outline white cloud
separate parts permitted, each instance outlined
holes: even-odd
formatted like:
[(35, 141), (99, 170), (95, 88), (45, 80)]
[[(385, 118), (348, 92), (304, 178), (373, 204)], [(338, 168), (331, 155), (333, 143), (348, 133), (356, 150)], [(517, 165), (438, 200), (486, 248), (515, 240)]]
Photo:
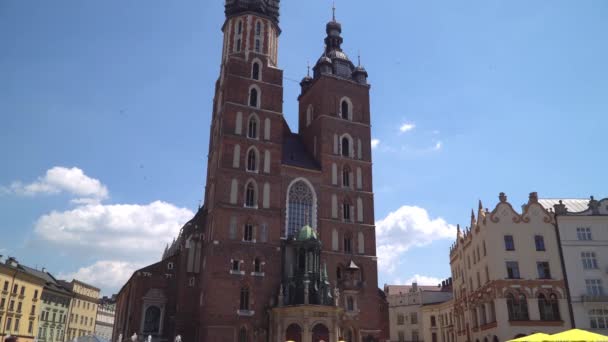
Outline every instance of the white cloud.
[(70, 273), (59, 273), (56, 278), (69, 280), (76, 279), (95, 286), (101, 288), (104, 295), (109, 295), (117, 292), (126, 282), (133, 273), (135, 271), (145, 266), (143, 263), (136, 263), (121, 261), (113, 261), (103, 260), (88, 266), (79, 268), (76, 272)]
[(79, 201), (85, 200), (89, 201), (100, 201), (108, 198), (108, 188), (98, 180), (88, 176), (80, 169), (75, 167), (71, 168), (60, 167), (58, 166), (47, 170), (45, 175), (32, 183), (25, 184), (20, 181), (15, 181), (8, 188), (4, 186), (2, 192), (7, 193), (13, 193), (18, 195), (31, 196), (42, 194), (51, 194), (66, 193), (83, 198)]
[(433, 149), (436, 151), (440, 150), (443, 146), (442, 142), (440, 141), (438, 141), (435, 145)]
[(403, 206), (397, 210), (388, 214), (384, 219), (376, 222), (377, 244), (377, 251), (379, 267), (387, 272), (391, 273), (395, 271), (398, 261), (402, 258), (403, 254), (413, 247), (419, 247), (431, 244), (433, 241), (445, 239), (454, 239), (456, 235), (456, 226), (448, 224), (444, 219), (440, 218), (431, 219), (428, 213), (425, 209), (414, 206)]
[(380, 143), (380, 140), (378, 139), (372, 139), (371, 142), (371, 148), (373, 149), (377, 148)]
[(400, 132), (403, 133), (413, 130), (416, 127), (415, 124), (411, 123), (405, 123), (400, 126)]
[(169, 203), (156, 201), (146, 205), (130, 204), (104, 205), (100, 204), (92, 204), (79, 206), (71, 210), (60, 212), (54, 211), (39, 218), (35, 225), (35, 234), (44, 240), (64, 247), (85, 248), (89, 254), (102, 256), (109, 252), (127, 255), (144, 255), (158, 257), (164, 248), (166, 243), (170, 242), (178, 233), (181, 227), (194, 215), (192, 211), (184, 208), (179, 208)]

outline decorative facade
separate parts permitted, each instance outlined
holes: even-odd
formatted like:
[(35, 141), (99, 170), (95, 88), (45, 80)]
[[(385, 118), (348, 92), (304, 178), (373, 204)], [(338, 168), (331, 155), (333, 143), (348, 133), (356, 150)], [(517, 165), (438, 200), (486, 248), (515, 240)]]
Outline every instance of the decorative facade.
[(421, 286), (416, 283), (409, 285), (385, 285), (385, 293), (387, 297), (389, 315), (390, 337), (390, 341), (400, 342), (411, 341), (425, 341), (425, 333), (431, 329), (430, 322), (424, 319), (423, 314), (423, 310), (427, 305), (446, 302), (452, 300), (452, 279), (447, 279), (437, 286)]
[(499, 202), (492, 211), (483, 208), (480, 201), (477, 215), (472, 211), (470, 227), (463, 231), (458, 227), (457, 241), (450, 250), (450, 263), (453, 277), (454, 291), (454, 321), (457, 341), (473, 341), (477, 342), (502, 341), (536, 332), (555, 333), (571, 328), (568, 296), (560, 256), (553, 212), (549, 212), (540, 204), (536, 193), (532, 193), (521, 214), (515, 211), (502, 192), (499, 197)]
[(304, 341), (378, 341), (385, 338), (386, 300), (378, 289), (372, 180), (369, 86), (365, 69), (352, 63), (342, 48), (342, 25), (333, 18), (326, 26), (325, 48), (311, 74), (302, 79), (299, 99), (299, 125), (297, 133), (292, 132), (283, 116), (283, 71), (278, 68), (279, 0), (230, 0), (225, 3), (226, 20), (223, 26), (222, 61), (213, 104), (204, 205), (190, 222), (186, 224), (173, 244), (167, 247), (161, 262), (137, 271), (119, 292), (114, 336), (124, 340), (135, 334), (157, 341), (172, 341), (178, 337), (190, 341)]
[(452, 299), (448, 301), (432, 304), (425, 304), (422, 308), (421, 312), (422, 320), (424, 323), (424, 328), (422, 336), (422, 341), (437, 342), (452, 342), (456, 341), (456, 337), (454, 327), (454, 317), (453, 315), (454, 303)]
[(577, 328), (593, 331), (604, 335), (608, 334), (608, 295), (606, 286), (608, 282), (608, 199), (596, 200), (592, 197), (588, 200), (572, 199), (555, 200), (549, 199), (541, 199), (540, 202), (547, 208), (554, 211), (561, 244), (561, 248), (571, 302), (572, 314), (574, 320), (573, 324)]
[(95, 335), (105, 340), (112, 342), (113, 338), (112, 334), (113, 330), (115, 315), (116, 302), (114, 297), (112, 298), (105, 297), (100, 299), (98, 304), (97, 315), (95, 326)]
[(67, 326), (67, 339), (70, 340), (84, 336), (94, 335), (98, 301), (100, 296), (100, 290), (94, 286), (85, 283), (74, 279), (70, 282), (63, 281), (59, 281), (60, 285), (69, 290), (72, 294), (71, 304)]

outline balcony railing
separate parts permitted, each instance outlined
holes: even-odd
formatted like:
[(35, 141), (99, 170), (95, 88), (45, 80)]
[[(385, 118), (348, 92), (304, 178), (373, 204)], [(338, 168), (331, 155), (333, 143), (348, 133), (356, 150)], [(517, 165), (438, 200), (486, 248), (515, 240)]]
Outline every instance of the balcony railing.
[(580, 299), (584, 302), (608, 302), (608, 295), (583, 295)]

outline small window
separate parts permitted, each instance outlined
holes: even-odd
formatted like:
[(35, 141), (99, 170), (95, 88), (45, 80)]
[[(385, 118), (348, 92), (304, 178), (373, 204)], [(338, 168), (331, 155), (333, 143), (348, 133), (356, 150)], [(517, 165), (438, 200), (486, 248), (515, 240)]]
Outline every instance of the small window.
[(354, 302), (354, 298), (352, 296), (348, 296), (347, 299), (347, 311), (354, 311), (355, 309)]
[(170, 261), (167, 265), (167, 269), (172, 270), (174, 268), (174, 264), (171, 262)]
[(236, 52), (240, 52), (241, 50), (241, 39), (239, 39), (241, 38), (237, 39), (236, 46)]
[(535, 235), (534, 240), (535, 238), (535, 243), (536, 251), (545, 251), (545, 248), (544, 237), (540, 235)]
[(431, 316), (430, 320), (431, 322), (431, 327), (436, 327), (436, 318), (435, 316)]
[(584, 240), (582, 241), (592, 240), (591, 228), (589, 227), (580, 227), (578, 228), (577, 229), (577, 236), (578, 240)]
[(244, 236), (243, 240), (246, 241), (250, 242), (253, 241), (253, 225), (251, 224), (246, 224), (244, 228)]
[(261, 44), (260, 45), (260, 41), (261, 40), (257, 39), (255, 41), (255, 52), (258, 53), (259, 53), (261, 48), (260, 46)]
[(343, 203), (343, 219), (346, 221), (350, 221), (351, 219), (351, 208), (349, 204), (350, 203)]
[(347, 253), (351, 253), (352, 249), (352, 241), (350, 237), (345, 237), (344, 240), (344, 252)]
[(504, 236), (505, 250), (510, 251), (514, 251), (515, 249), (513, 236), (511, 235), (506, 235)]
[(246, 186), (245, 206), (251, 208), (255, 208), (256, 204), (256, 191), (255, 186), (252, 181)]
[(398, 314), (397, 319), (397, 325), (404, 325), (405, 319), (403, 314)]
[(190, 287), (194, 287), (195, 285), (195, 277), (190, 277), (189, 280), (189, 285)]
[(418, 317), (416, 312), (412, 312), (411, 314), (410, 312), (410, 323), (413, 324), (417, 324), (418, 322)]
[(551, 279), (551, 276), (549, 264), (548, 262), (537, 262), (537, 266), (538, 274), (539, 279)]
[[(248, 129), (247, 134), (248, 138), (255, 139), (259, 138), (258, 137), (258, 129), (259, 127), (257, 118), (255, 116), (251, 116), (248, 123)], [(251, 89), (254, 90), (256, 89)]]
[(258, 92), (256, 88), (251, 88), (250, 93), (249, 104), (251, 107), (255, 107), (257, 108), (259, 104), (258, 97)]
[(581, 252), (581, 256), (584, 270), (585, 269), (599, 269), (598, 264), (595, 252)]
[(231, 265), (231, 270), (234, 271), (240, 271), (240, 264), (241, 264), (240, 260), (232, 260)]
[(343, 169), (342, 176), (342, 185), (345, 187), (350, 187), (351, 182), (350, 177), (350, 170), (348, 167), (344, 167)]
[(345, 157), (350, 157), (350, 141), (347, 137), (343, 137), (341, 141), (341, 155)]
[(257, 22), (256, 24), (256, 28), (255, 35), (257, 36), (261, 36), (261, 34), (262, 26), (260, 22)]
[(254, 261), (254, 272), (259, 273), (263, 272), (262, 271), (261, 263), (258, 257)]
[(244, 311), (248, 311), (249, 309), (249, 291), (247, 288), (243, 288), (241, 289), (240, 300), (240, 310)]
[(237, 34), (241, 34), (242, 32), (242, 21), (238, 21), (237, 28)]
[(345, 100), (343, 100), (341, 104), (341, 117), (344, 119), (348, 120), (350, 116), (350, 110), (348, 102)]
[(338, 266), (336, 270), (336, 276), (338, 280), (341, 280), (342, 278), (342, 271), (340, 266)]
[(245, 327), (242, 327), (239, 332), (238, 342), (248, 342), (248, 336), (247, 331)]
[(247, 160), (247, 171), (256, 172), (257, 170), (257, 155), (256, 150), (252, 148), (248, 153)]
[(603, 296), (603, 288), (601, 279), (587, 279), (585, 280), (587, 295), (590, 296)]
[(254, 62), (252, 68), (252, 78), (255, 80), (260, 80), (260, 66), (258, 62)]
[(520, 277), (518, 262), (512, 261), (508, 261), (506, 262), (507, 272), (507, 278), (510, 279), (519, 279)]

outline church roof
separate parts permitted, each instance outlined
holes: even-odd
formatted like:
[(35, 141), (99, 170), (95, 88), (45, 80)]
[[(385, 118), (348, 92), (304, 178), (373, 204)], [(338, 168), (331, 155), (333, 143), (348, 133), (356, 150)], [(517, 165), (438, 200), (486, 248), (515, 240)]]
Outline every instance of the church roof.
[(298, 134), (288, 133), (284, 137), (282, 162), (283, 164), (313, 170), (320, 170), (320, 167), (308, 151), (302, 141)]
[(297, 239), (295, 240), (299, 241), (303, 241), (316, 240), (318, 239), (315, 229), (307, 225), (303, 227), (302, 227), (298, 233)]

